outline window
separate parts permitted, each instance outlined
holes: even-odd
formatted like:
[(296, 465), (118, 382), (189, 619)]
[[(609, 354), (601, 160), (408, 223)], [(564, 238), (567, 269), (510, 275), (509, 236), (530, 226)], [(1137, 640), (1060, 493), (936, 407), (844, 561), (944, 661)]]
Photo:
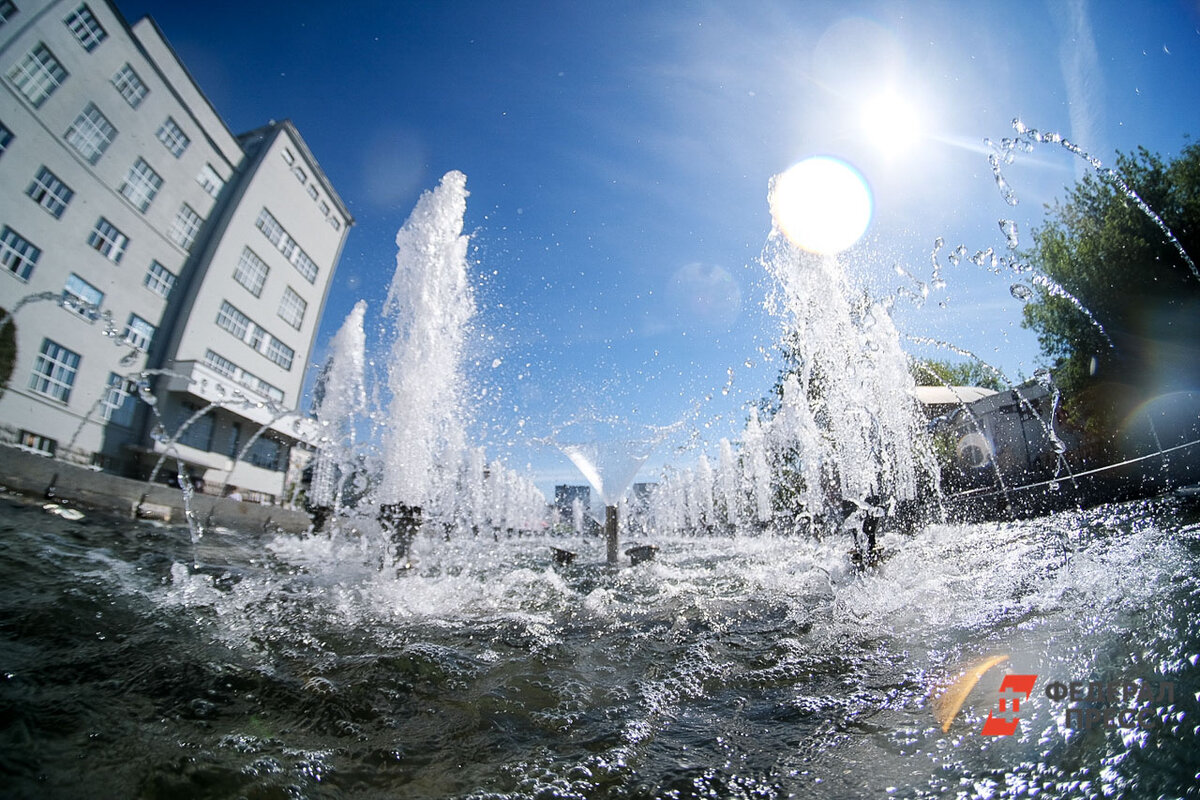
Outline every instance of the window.
[(307, 181), (307, 177), (305, 171), (298, 166), (293, 166), (291, 170), (292, 173), (297, 179), (302, 185)]
[(284, 148), (281, 152), (283, 159), (289, 166), (293, 165), (295, 161), (295, 157), (293, 153), (288, 149)]
[(224, 187), (225, 183), (216, 172), (210, 164), (205, 164), (200, 173), (197, 177), (197, 181), (211, 197), (216, 198)]
[(267, 209), (263, 208), (255, 224), (276, 247), (297, 269), (310, 283), (314, 283), (318, 273), (318, 267), (312, 260), (296, 243)]
[(14, 134), (0, 122), (0, 157), (4, 154), (14, 139)]
[(114, 263), (119, 263), (128, 243), (129, 239), (106, 219), (101, 217), (89, 237), (88, 244)]
[(139, 316), (131, 313), (123, 334), (124, 341), (139, 350), (144, 351), (148, 350), (156, 330), (154, 326)]
[(79, 6), (74, 12), (64, 19), (64, 22), (75, 36), (85, 50), (89, 52), (93, 50), (107, 37), (107, 33), (96, 18), (85, 2)]
[(33, 391), (64, 403), (69, 401), (70, 393), (79, 367), (80, 357), (77, 353), (67, 349), (47, 338), (43, 340), (40, 351), (35, 363), (29, 387)]
[(210, 450), (215, 426), (214, 414), (206, 413), (192, 421), (192, 418), (200, 407), (190, 402), (184, 401), (177, 413), (176, 425), (177, 433), (176, 443), (206, 451)]
[(168, 117), (158, 130), (156, 135), (159, 140), (176, 158), (180, 157), (190, 144), (190, 139), (172, 118)]
[(0, 0), (0, 26), (8, 22), (15, 14), (18, 10), (13, 0)]
[(115, 373), (110, 373), (106, 386), (106, 390), (101, 402), (101, 418), (108, 422), (127, 427), (132, 425), (136, 404), (136, 389), (130, 381)]
[(252, 324), (247, 317), (226, 301), (223, 301), (216, 320), (218, 325), (232, 334), (240, 340), (245, 340), (249, 329)]
[(144, 278), (144, 286), (165, 299), (169, 296), (174, 284), (176, 276), (157, 261), (152, 261)]
[(267, 335), (268, 341), (266, 356), (270, 360), (286, 370), (290, 370), (292, 366), (294, 357), (294, 350), (274, 337)]
[(321, 201), (319, 205), (320, 210), (323, 216), (328, 216), (330, 211), (330, 207), (327, 202)]
[(307, 192), (310, 198), (316, 201), (318, 198), (318, 191), (314, 185), (310, 184), (307, 188)]
[(260, 296), (269, 268), (261, 259), (248, 248), (244, 248), (234, 272), (234, 278), (256, 297)]
[(301, 328), (306, 310), (306, 301), (289, 286), (282, 297), (277, 315), (297, 330)]
[(0, 234), (0, 262), (13, 274), (22, 280), (28, 280), (41, 254), (41, 250), (10, 228), (5, 226)]
[(238, 368), (230, 361), (210, 350), (207, 350), (204, 359), (204, 363), (221, 375), (230, 378), (234, 378)]
[(73, 196), (73, 191), (62, 182), (43, 165), (27, 190), (26, 194), (56, 218), (61, 218), (62, 214)]
[(21, 430), (19, 447), (24, 450), (43, 456), (54, 457), (57, 447), (57, 440), (25, 430)]
[(329, 224), (336, 230), (340, 230), (341, 226), (341, 222), (335, 217), (330, 216), (328, 219)]
[(89, 103), (64, 135), (68, 143), (89, 163), (94, 165), (115, 138), (117, 131), (94, 103)]
[(8, 78), (34, 107), (39, 107), (65, 80), (69, 75), (53, 54), (44, 44), (39, 42), (24, 58), (9, 71)]
[(90, 321), (96, 320), (100, 315), (99, 308), (103, 301), (104, 295), (101, 291), (72, 272), (68, 277), (61, 296), (61, 306)]
[(161, 187), (162, 179), (143, 158), (138, 158), (120, 188), (120, 193), (126, 197), (140, 212), (145, 212)]
[(131, 107), (136, 109), (148, 93), (148, 89), (138, 75), (127, 62), (112, 78), (112, 84)]
[(281, 471), (281, 465), (284, 461), (283, 457), (284, 447), (278, 442), (263, 436), (256, 440), (249, 448), (245, 457), (245, 461), (250, 464), (261, 468), (273, 471)]
[(174, 220), (169, 233), (170, 237), (185, 250), (190, 250), (199, 231), (202, 221), (201, 217), (186, 203), (181, 207)]
[(235, 381), (241, 385), (273, 400), (279, 402), (283, 402), (284, 396), (282, 391), (239, 367), (232, 362), (210, 350), (207, 350), (203, 362), (218, 373)]

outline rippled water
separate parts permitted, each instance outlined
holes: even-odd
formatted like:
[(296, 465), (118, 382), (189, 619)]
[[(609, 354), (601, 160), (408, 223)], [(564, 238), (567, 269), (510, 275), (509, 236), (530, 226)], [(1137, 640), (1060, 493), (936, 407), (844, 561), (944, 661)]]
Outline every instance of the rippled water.
[[(847, 543), (770, 538), (658, 540), (659, 560), (612, 573), (603, 566), (602, 542), (532, 538), (419, 542), (420, 566), (397, 580), (377, 571), (354, 544), (213, 530), (194, 553), (186, 530), (91, 517), (73, 523), (11, 500), (0, 505), (0, 793), (7, 797), (612, 797), (1200, 797), (1200, 571), (1200, 510), (1162, 499), (1018, 523), (934, 526), (914, 537), (884, 536), (890, 556), (876, 571), (855, 572), (846, 557)], [(993, 653), (1010, 653), (1013, 672), (1040, 676), (1012, 737), (982, 737), (978, 731), (997, 698), (1000, 673), (986, 675), (947, 734), (934, 721), (929, 689), (964, 664)], [(1045, 681), (1125, 681), (1174, 685), (1174, 699), (1149, 702), (1153, 727), (1068, 731), (1064, 704), (1044, 695)], [(577, 566), (553, 568), (550, 544), (581, 551)]]

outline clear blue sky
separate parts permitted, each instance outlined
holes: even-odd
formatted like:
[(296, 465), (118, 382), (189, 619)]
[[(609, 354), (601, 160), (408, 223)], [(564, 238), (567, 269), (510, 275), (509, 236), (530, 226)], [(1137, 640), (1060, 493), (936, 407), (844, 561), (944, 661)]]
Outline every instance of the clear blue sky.
[[(151, 14), (234, 132), (274, 119), (292, 118), (356, 218), (325, 313), (316, 357), (359, 297), (378, 312), (394, 267), (394, 235), (420, 194), (452, 168), (468, 175), (467, 229), (473, 233), (481, 312), (471, 363), (479, 440), (517, 469), (530, 463), (540, 486), (583, 482), (563, 456), (530, 443), (570, 418), (612, 414), (635, 427), (688, 420), (693, 449), (682, 453), (678, 435), (652, 458), (638, 479), (651, 479), (662, 462), (692, 460), (696, 449), (740, 430), (747, 404), (763, 394), (779, 366), (768, 359), (780, 326), (761, 309), (767, 282), (757, 259), (771, 227), (766, 202), (768, 178), (810, 154), (834, 154), (860, 169), (874, 193), (875, 213), (863, 244), (845, 259), (854, 277), (881, 296), (901, 286), (894, 264), (928, 280), (934, 239), (976, 250), (1005, 245), (997, 220), (1015, 218), (1024, 234), (1078, 173), (1073, 160), (1044, 146), (1008, 172), (1021, 205), (1005, 206), (991, 179), (982, 140), (1012, 135), (1011, 118), (1064, 134), (1106, 162), (1140, 144), (1170, 157), (1200, 129), (1200, 6), (1195, 2), (865, 2), (586, 3), (404, 2), (339, 3), (130, 0), (119, 5), (130, 21)], [(1015, 379), (1038, 366), (1036, 341), (1019, 327), (1020, 307), (1005, 279), (968, 265), (947, 270), (948, 287), (919, 309), (901, 301), (895, 315), (903, 333), (948, 340), (993, 362)], [(868, 100), (890, 86), (902, 109), (862, 124)]]

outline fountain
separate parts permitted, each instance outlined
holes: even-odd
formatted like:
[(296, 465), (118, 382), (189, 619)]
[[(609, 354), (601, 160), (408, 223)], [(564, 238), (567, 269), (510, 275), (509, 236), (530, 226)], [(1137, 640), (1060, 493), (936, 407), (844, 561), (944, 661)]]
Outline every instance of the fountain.
[[(545, 503), (529, 480), (469, 442), (460, 363), (474, 307), (466, 275), (465, 178), (451, 172), (421, 200), (398, 236), (397, 271), (383, 311), (395, 330), (384, 391), (365, 367), (366, 304), (356, 305), (332, 343), (320, 383), (312, 503), (327, 512), (324, 529), (306, 537), (213, 528), (196, 540), (186, 528), (105, 518), (67, 519), (9, 497), (0, 508), (0, 625), (5, 783), (15, 796), (72, 796), (84, 782), (97, 796), (721, 797), (848, 796), (1180, 796), (1193, 790), (1197, 768), (1195, 699), (1200, 691), (1200, 510), (1187, 498), (1167, 497), (998, 525), (937, 520), (937, 475), (913, 410), (909, 377), (887, 301), (866, 297), (847, 276), (844, 255), (812, 253), (775, 229), (761, 261), (779, 285), (774, 300), (794, 357), (773, 401), (748, 410), (742, 433), (666, 474), (644, 505), (658, 558), (622, 571), (571, 557), (561, 534), (538, 525)], [(629, 422), (564, 426), (551, 437), (594, 487), (606, 509), (606, 561), (617, 561), (619, 514), (628, 486), (666, 432), (632, 435)], [(1003, 652), (1014, 675), (1037, 676), (1037, 689), (1021, 702), (1019, 734), (994, 737), (978, 735), (997, 702), (1002, 677), (987, 670)], [(895, 522), (922, 498), (931, 514), (915, 537)], [(858, 565), (845, 553), (851, 527), (867, 537)], [(930, 691), (952, 681), (951, 712)]]

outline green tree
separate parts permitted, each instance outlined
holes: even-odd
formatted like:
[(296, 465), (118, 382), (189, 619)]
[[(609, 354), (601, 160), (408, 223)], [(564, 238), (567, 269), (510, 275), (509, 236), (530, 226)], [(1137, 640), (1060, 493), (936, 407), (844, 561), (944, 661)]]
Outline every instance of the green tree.
[(13, 317), (4, 309), (0, 308), (0, 397), (2, 397), (9, 383), (16, 359), (16, 331)]
[[(1043, 353), (1076, 419), (1087, 419), (1095, 431), (1149, 393), (1196, 385), (1200, 370), (1200, 278), (1152, 218), (1112, 181), (1090, 174), (1067, 190), (1067, 199), (1048, 208), (1044, 224), (1033, 232), (1033, 247), (1021, 255), (1079, 300), (1095, 321), (1068, 300), (1040, 286), (1036, 299), (1025, 306), (1023, 324), (1036, 332)], [(1115, 172), (1157, 214), (1193, 258), (1200, 256), (1200, 143), (1190, 143), (1170, 163), (1140, 147), (1135, 154), (1118, 154)]]
[(918, 385), (976, 386), (1001, 391), (1007, 388), (997, 375), (978, 361), (953, 362), (944, 360), (924, 359), (916, 359), (910, 362), (910, 372)]

